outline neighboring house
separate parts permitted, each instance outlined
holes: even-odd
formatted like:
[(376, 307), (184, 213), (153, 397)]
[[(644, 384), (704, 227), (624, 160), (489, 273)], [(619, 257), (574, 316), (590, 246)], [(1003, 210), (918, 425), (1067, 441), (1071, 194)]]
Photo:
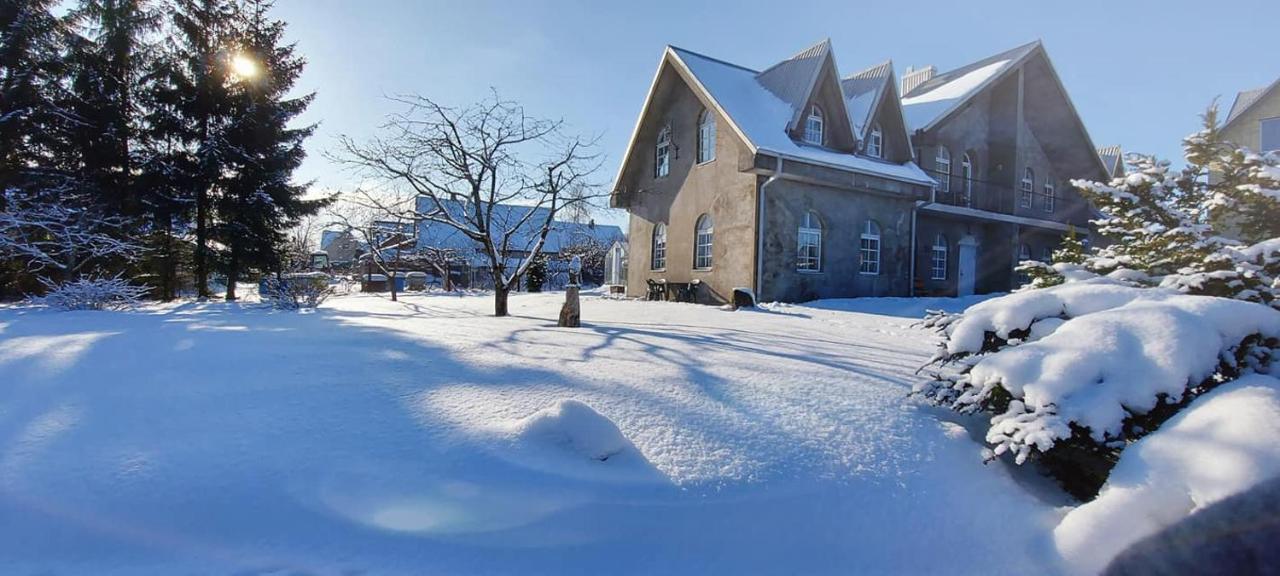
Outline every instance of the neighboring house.
[[(452, 252), (456, 262), (467, 269), (467, 282), (481, 286), (492, 286), (492, 279), (489, 273), (490, 262), (487, 256), (479, 251), (480, 245), (452, 226), (423, 219), (417, 223), (417, 246), (419, 250), (433, 249)], [(536, 244), (542, 223), (546, 220), (547, 209), (514, 205), (500, 204), (493, 207), (492, 226), (492, 237), (499, 240), (511, 230), (508, 248), (508, 272), (513, 271)], [(554, 259), (564, 250), (591, 243), (603, 250), (624, 235), (618, 226), (555, 220), (552, 225), (540, 252)], [(419, 213), (427, 213), (433, 210), (435, 204), (426, 197), (418, 199)], [(461, 212), (466, 206), (459, 202), (446, 202), (446, 210)], [(530, 210), (537, 210), (534, 215), (524, 218)], [(564, 266), (551, 265), (553, 272)]]
[(1120, 145), (1098, 148), (1098, 153), (1108, 173), (1111, 178), (1116, 178), (1124, 176), (1125, 170), (1124, 154)]
[(910, 71), (899, 86), (890, 61), (842, 78), (827, 40), (761, 72), (674, 47), (666, 48), (617, 175), (611, 203), (630, 212), (628, 294), (645, 294), (648, 280), (695, 284), (699, 302), (728, 302), (736, 288), (751, 289), (760, 301), (929, 293), (962, 294), (1007, 290), (1014, 286), (1016, 261), (1048, 254), (1072, 225), (1087, 234), (1089, 207), (1066, 183), (1072, 178), (1101, 179), (1108, 173), (1038, 41), (941, 75), (932, 67)]
[(320, 250), (328, 255), (328, 266), (343, 266), (351, 264), (367, 251), (367, 247), (348, 231), (342, 230), (325, 230), (321, 232)]
[(1221, 128), (1224, 139), (1238, 146), (1262, 153), (1280, 151), (1280, 77), (1268, 86), (1238, 93)]

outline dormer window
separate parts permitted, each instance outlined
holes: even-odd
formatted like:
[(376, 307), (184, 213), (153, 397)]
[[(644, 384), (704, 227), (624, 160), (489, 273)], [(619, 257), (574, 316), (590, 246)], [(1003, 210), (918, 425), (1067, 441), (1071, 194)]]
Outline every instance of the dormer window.
[(655, 143), (655, 159), (654, 176), (657, 178), (668, 176), (670, 168), (671, 140), (671, 131), (670, 126), (664, 126), (659, 133)]
[(883, 134), (880, 125), (876, 123), (873, 127), (867, 139), (866, 150), (867, 155), (877, 158), (882, 158), (883, 154)]
[(824, 120), (822, 110), (816, 105), (812, 105), (805, 123), (805, 127), (803, 135), (803, 140), (807, 143), (817, 145), (822, 145), (824, 141)]

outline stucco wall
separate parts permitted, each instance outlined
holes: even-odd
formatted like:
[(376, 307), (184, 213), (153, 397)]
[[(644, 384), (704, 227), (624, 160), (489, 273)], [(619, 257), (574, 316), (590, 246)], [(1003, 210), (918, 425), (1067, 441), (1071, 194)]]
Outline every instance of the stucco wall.
[[(622, 175), (618, 187), (628, 191), (625, 206), (630, 212), (627, 293), (632, 296), (644, 296), (649, 279), (664, 279), (670, 282), (689, 282), (697, 278), (703, 284), (698, 293), (699, 301), (710, 303), (730, 301), (734, 287), (752, 286), (755, 243), (755, 175), (741, 172), (752, 161), (743, 144), (723, 118), (717, 115), (716, 160), (696, 165), (697, 118), (705, 106), (674, 69), (667, 67), (660, 78), (648, 119), (644, 119), (629, 166), (629, 172)], [(693, 270), (695, 222), (704, 213), (712, 216), (714, 224), (713, 265), (710, 270)], [(658, 130), (667, 123), (672, 127), (673, 152), (670, 172), (666, 177), (654, 178), (654, 143)], [(659, 271), (652, 268), (652, 242), (654, 225), (659, 222), (667, 224), (666, 266)]]
[[(779, 179), (765, 192), (765, 251), (764, 290), (760, 296), (762, 301), (803, 301), (815, 299), (867, 296), (904, 296), (909, 293), (910, 213), (913, 198), (906, 196), (887, 196)], [(797, 271), (798, 230), (804, 215), (809, 210), (817, 211), (822, 223), (822, 241), (821, 268), (819, 272)], [(867, 219), (873, 219), (880, 225), (881, 237), (880, 273), (872, 275), (860, 273), (860, 237)]]

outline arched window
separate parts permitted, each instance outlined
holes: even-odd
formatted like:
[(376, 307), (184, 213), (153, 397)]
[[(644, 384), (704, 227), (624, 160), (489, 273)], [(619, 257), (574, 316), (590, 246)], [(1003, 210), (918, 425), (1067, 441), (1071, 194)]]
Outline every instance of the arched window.
[(875, 124), (872, 129), (868, 137), (866, 151), (868, 155), (877, 158), (881, 158), (883, 154), (883, 134), (879, 124)]
[(940, 146), (937, 150), (935, 161), (935, 166), (936, 176), (939, 183), (939, 191), (945, 194), (949, 194), (950, 190), (951, 164), (951, 156), (949, 150), (945, 147)]
[(698, 219), (696, 223), (694, 269), (708, 269), (712, 268), (713, 228), (712, 217), (708, 214), (703, 214)]
[(867, 220), (860, 238), (860, 274), (878, 275), (880, 271), (880, 228), (874, 220)]
[(698, 119), (698, 140), (697, 159), (698, 163), (702, 163), (711, 161), (715, 159), (716, 137), (716, 123), (714, 115), (709, 109), (704, 109)]
[(1033, 204), (1034, 182), (1034, 171), (1029, 167), (1024, 169), (1024, 175), (1021, 184), (1021, 204), (1023, 208), (1031, 208)]
[(659, 133), (655, 143), (655, 168), (654, 173), (655, 177), (663, 177), (669, 175), (670, 166), (671, 144), (671, 130), (670, 126), (664, 126)]
[(1046, 179), (1044, 186), (1044, 203), (1043, 208), (1045, 212), (1051, 213), (1055, 211), (1056, 205), (1055, 187), (1051, 180)]
[(818, 145), (822, 145), (824, 141), (824, 119), (822, 110), (816, 104), (811, 106), (810, 111), (805, 123), (805, 127), (803, 135), (803, 140), (808, 143)]
[(962, 163), (961, 167), (963, 183), (962, 196), (962, 205), (969, 206), (971, 202), (973, 191), (974, 164), (969, 153), (965, 153), (962, 158)]
[(797, 270), (805, 272), (817, 272), (821, 270), (821, 260), (822, 228), (820, 220), (816, 212), (808, 211), (804, 215), (798, 230)]
[(651, 247), (652, 247), (651, 269), (656, 270), (663, 270), (666, 266), (666, 253), (667, 229), (664, 223), (658, 222), (654, 227)]
[(931, 278), (934, 280), (945, 280), (947, 277), (947, 267), (949, 246), (946, 237), (942, 234), (937, 234), (932, 247), (931, 260)]

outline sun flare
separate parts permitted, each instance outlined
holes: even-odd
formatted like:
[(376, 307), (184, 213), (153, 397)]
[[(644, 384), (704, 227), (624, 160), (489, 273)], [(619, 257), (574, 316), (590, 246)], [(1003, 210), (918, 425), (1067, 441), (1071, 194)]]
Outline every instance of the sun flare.
[(257, 62), (248, 56), (243, 54), (236, 54), (231, 59), (231, 67), (234, 74), (241, 78), (251, 78), (256, 76), (259, 71)]

